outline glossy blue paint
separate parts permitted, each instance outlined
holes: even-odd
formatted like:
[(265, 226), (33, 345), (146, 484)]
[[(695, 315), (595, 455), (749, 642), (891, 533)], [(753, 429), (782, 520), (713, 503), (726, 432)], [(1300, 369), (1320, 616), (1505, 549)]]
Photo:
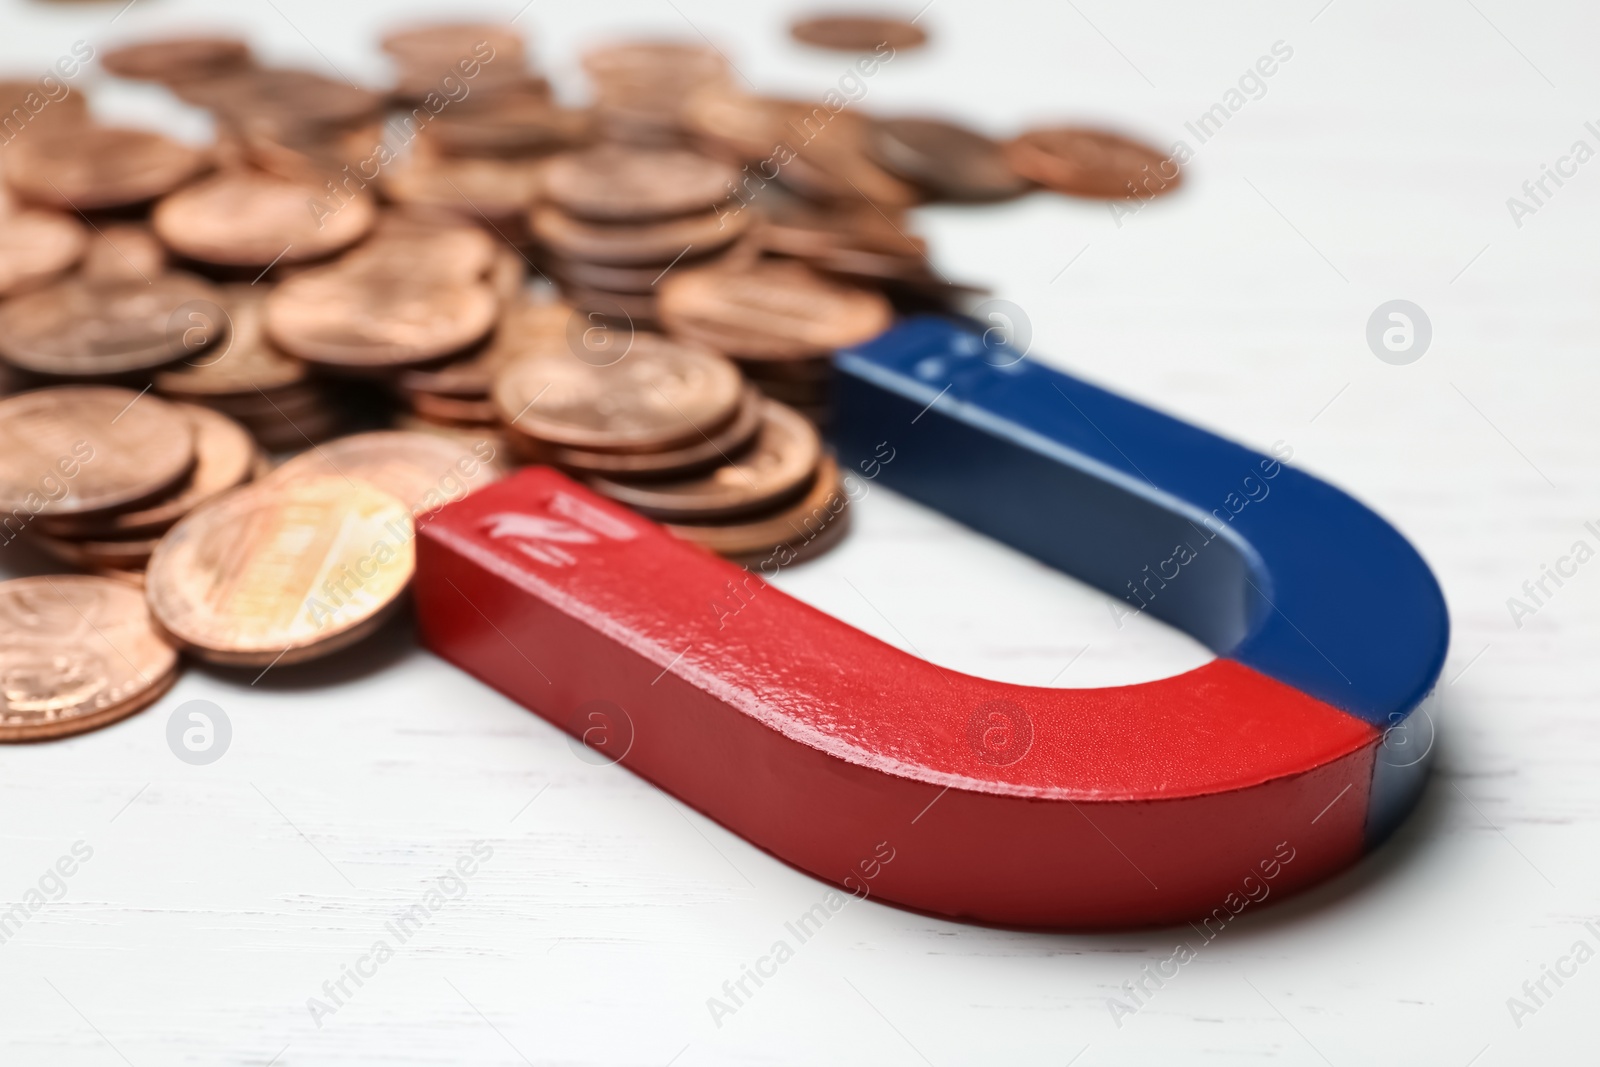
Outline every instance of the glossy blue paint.
[[(870, 460), (880, 441), (897, 450), (880, 477), (891, 487), (1117, 597), (1128, 611), (1146, 611), (1190, 633), (1216, 651), (1382, 729), (1417, 732), (1408, 720), (1437, 682), (1448, 644), (1448, 616), (1439, 584), (1416, 550), (1383, 519), (1341, 490), (1284, 464), (1291, 448), (1264, 455), (1044, 365), (995, 342), (970, 322), (924, 316), (908, 319), (873, 341), (838, 353), (834, 438), (846, 470)], [(1416, 798), (1432, 754), (1431, 720), (1426, 754), (1380, 750), (1368, 836), (1383, 837)]]

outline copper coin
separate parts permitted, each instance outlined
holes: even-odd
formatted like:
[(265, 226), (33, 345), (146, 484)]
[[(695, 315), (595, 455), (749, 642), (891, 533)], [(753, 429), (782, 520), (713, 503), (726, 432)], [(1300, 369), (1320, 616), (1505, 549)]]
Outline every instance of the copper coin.
[(609, 144), (555, 158), (546, 169), (544, 191), (549, 200), (572, 216), (593, 221), (641, 221), (705, 211), (728, 199), (740, 172), (731, 165), (682, 149), (648, 149)]
[(85, 228), (70, 216), (45, 211), (28, 210), (9, 214), (0, 213), (0, 297), (8, 296), (37, 286), (70, 268), (83, 256), (88, 242)]
[(646, 40), (611, 44), (585, 52), (581, 61), (585, 72), (596, 81), (605, 84), (634, 84), (645, 82), (654, 84), (669, 80), (690, 85), (725, 76), (727, 62), (718, 51), (708, 45), (663, 40), (653, 41)]
[(402, 96), (424, 98), (430, 92), (438, 93), (445, 78), (469, 76), (476, 93), (527, 77), (524, 43), (520, 36), (506, 26), (483, 23), (432, 23), (404, 27), (382, 36), (379, 46), (396, 61), (400, 75), (397, 91)]
[(114, 539), (65, 539), (37, 531), (29, 535), (29, 540), (48, 554), (68, 564), (92, 571), (117, 570), (139, 570), (146, 566), (160, 538), (142, 537)]
[(159, 39), (123, 46), (104, 53), (100, 58), (101, 65), (107, 72), (119, 77), (169, 83), (209, 76), (251, 64), (249, 45), (237, 38), (214, 36), (186, 36)]
[(498, 247), (494, 239), (477, 226), (453, 222), (423, 221), (389, 214), (367, 240), (340, 260), (338, 266), (347, 271), (367, 271), (379, 273), (426, 274), (439, 278), (467, 282), (486, 278), (496, 262)]
[(330, 440), (286, 462), (273, 473), (272, 479), (291, 479), (341, 477), (364, 480), (403, 501), (417, 517), (504, 477), (505, 471), (489, 444), (475, 450), (437, 435), (399, 430), (363, 433)]
[[(363, 193), (362, 184), (370, 179), (351, 178), (358, 169), (366, 174), (385, 157), (380, 149), (387, 134), (375, 115), (353, 125), (288, 125), (278, 120), (248, 116), (221, 132), (223, 138), (236, 134), (244, 162), (282, 180), (318, 185), (320, 202), (313, 208), (318, 217), (338, 208), (345, 199)], [(331, 191), (326, 183), (335, 182)]]
[(145, 573), (143, 569), (95, 568), (91, 568), (91, 574), (112, 580), (136, 590), (143, 594)]
[(265, 300), (269, 291), (263, 286), (237, 285), (223, 288), (220, 300), (227, 316), (227, 333), (219, 342), (157, 372), (154, 378), (156, 391), (175, 398), (208, 402), (219, 397), (244, 396), (251, 407), (263, 407), (262, 394), (271, 395), (306, 382), (309, 373), (305, 364), (282, 353), (265, 338)]
[(475, 222), (484, 216), (497, 221), (522, 215), (533, 205), (543, 185), (545, 161), (516, 159), (415, 159), (386, 169), (380, 179), (384, 193), (391, 200), (402, 205), (443, 210)]
[(908, 232), (910, 224), (901, 213), (883, 210), (864, 203), (853, 205), (834, 203), (824, 206), (781, 191), (770, 185), (752, 206), (761, 214), (763, 223), (755, 235), (764, 247), (781, 254), (805, 258), (826, 254), (842, 248), (857, 248), (895, 255), (926, 255), (926, 240)]
[(522, 156), (552, 151), (588, 142), (592, 133), (592, 115), (586, 110), (554, 107), (548, 99), (548, 93), (501, 92), (473, 103), (474, 97), (442, 111), (429, 127), (428, 136), (444, 151), (455, 155)]
[(85, 126), (62, 130), (42, 130), (13, 144), (8, 150), (6, 180), (22, 197), (35, 203), (67, 210), (95, 210), (137, 205), (167, 194), (207, 165), (205, 154), (155, 132), (117, 127)]
[[(775, 157), (776, 145), (799, 139), (792, 131), (785, 131), (785, 123), (807, 114), (811, 106), (801, 101), (743, 93), (726, 86), (712, 86), (695, 92), (684, 101), (681, 111), (682, 123), (694, 138), (737, 158), (753, 162)], [(763, 188), (761, 196), (779, 195)]]
[(492, 289), (483, 283), (439, 278), (424, 272), (401, 273), (352, 270), (335, 266), (297, 275), (284, 282), (267, 300), (267, 330), (270, 338), (290, 354), (313, 363), (347, 371), (380, 370), (427, 362), (457, 352), (482, 339), (494, 326), (499, 304)]
[(863, 199), (880, 210), (898, 211), (918, 202), (917, 189), (881, 168), (869, 155), (870, 125), (859, 116), (845, 111), (835, 115), (823, 105), (808, 105), (788, 119), (786, 132), (791, 136), (800, 131), (801, 144), (783, 169), (784, 182), (800, 193), (818, 200), (857, 203)]
[(269, 479), (217, 498), (186, 517), (161, 540), (147, 570), (147, 596), (157, 625), (182, 647), (211, 662), (251, 667), (300, 662), (334, 651), (371, 632), (377, 621), (396, 607), (414, 569), (414, 536), (410, 510), (400, 500), (363, 481), (341, 478)]
[(407, 399), (413, 410), (422, 415), (439, 419), (455, 424), (494, 425), (497, 421), (497, 411), (492, 402), (486, 399), (468, 399), (418, 392), (407, 394)]
[(200, 398), (195, 401), (242, 422), (278, 415), (291, 418), (327, 407), (329, 402), (325, 389), (316, 384), (308, 382), (271, 391), (253, 391), (236, 395), (222, 395)]
[(670, 274), (660, 287), (660, 314), (668, 332), (689, 337), (745, 359), (786, 359), (821, 355), (872, 338), (889, 326), (893, 311), (882, 294), (829, 281), (803, 265), (791, 262), (765, 261), (748, 270), (736, 271), (707, 270)]
[(813, 359), (778, 360), (734, 360), (750, 381), (760, 384), (771, 382), (793, 383), (811, 385), (825, 385), (833, 380), (833, 368), (831, 358), (821, 357)]
[(103, 279), (72, 277), (0, 304), (0, 357), (25, 370), (56, 377), (110, 376), (144, 370), (170, 363), (205, 348), (225, 332), (225, 323), (218, 321), (215, 289), (193, 276), (171, 273), (147, 280), (135, 278)]
[(528, 270), (532, 265), (520, 252), (506, 244), (497, 245), (494, 259), (486, 279), (504, 307), (521, 301), (528, 279)]
[(272, 413), (250, 420), (247, 425), (259, 445), (270, 452), (276, 453), (295, 452), (337, 435), (345, 426), (344, 414), (336, 408), (320, 407), (311, 411), (289, 414)]
[(0, 399), (0, 511), (36, 515), (77, 515), (135, 506), (171, 490), (189, 473), (195, 461), (194, 432), (188, 420), (173, 406), (157, 398), (115, 387), (76, 386), (36, 390)]
[(397, 380), (401, 388), (412, 393), (424, 392), (442, 396), (481, 400), (488, 399), (495, 376), (499, 370), (529, 351), (564, 341), (572, 324), (573, 310), (570, 305), (559, 303), (542, 304), (519, 303), (511, 306), (502, 316), (491, 341), (480, 350), (464, 359), (429, 368), (407, 369)]
[(626, 328), (643, 324), (653, 329), (658, 320), (657, 300), (653, 292), (645, 294), (607, 291), (569, 284), (564, 289), (564, 293), (580, 314), (623, 324)]
[(968, 128), (938, 119), (910, 117), (880, 120), (872, 125), (868, 143), (875, 159), (890, 171), (944, 198), (959, 201), (992, 201), (1020, 195), (1033, 184), (1013, 171), (1000, 144)]
[(58, 575), (8, 580), (0, 584), (0, 697), (0, 742), (33, 741), (77, 734), (114, 722), (152, 703), (169, 688), (177, 676), (178, 657), (174, 649), (156, 634), (141, 591), (107, 577)]
[(757, 571), (769, 577), (788, 566), (809, 561), (831, 550), (841, 542), (850, 529), (852, 512), (847, 498), (840, 494), (825, 501), (825, 509), (837, 505), (840, 509), (824, 521), (818, 517), (815, 509), (810, 513), (812, 521), (809, 525), (802, 520), (801, 532), (791, 539), (747, 553), (725, 553), (723, 557), (748, 569)]
[(642, 267), (615, 266), (589, 263), (579, 260), (560, 259), (551, 264), (552, 272), (564, 289), (569, 285), (595, 290), (634, 294), (650, 294), (663, 274), (663, 267), (657, 263)]
[(751, 518), (735, 523), (669, 523), (665, 526), (672, 534), (725, 556), (740, 556), (767, 551), (784, 545), (793, 546), (820, 536), (826, 528), (843, 517), (848, 505), (837, 465), (832, 457), (824, 455), (809, 488), (802, 497), (770, 514)]
[(728, 462), (728, 458), (744, 451), (762, 428), (764, 403), (758, 389), (746, 388), (735, 417), (726, 426), (707, 437), (676, 449), (637, 453), (609, 453), (551, 446), (542, 460), (567, 470), (636, 481), (660, 478), (675, 478), (696, 473)]
[(831, 383), (825, 380), (812, 382), (766, 378), (758, 381), (759, 388), (766, 396), (787, 404), (813, 406), (827, 401), (831, 395)]
[(55, 537), (85, 539), (131, 538), (158, 535), (206, 501), (251, 479), (260, 454), (248, 432), (233, 419), (204, 407), (187, 404), (174, 405), (193, 426), (196, 462), (187, 479), (168, 495), (134, 509), (92, 516), (40, 516), (40, 529)]
[(148, 282), (167, 272), (167, 251), (146, 225), (133, 223), (108, 223), (98, 227), (99, 232), (89, 243), (80, 270), (84, 277), (97, 280), (136, 280)]
[(258, 122), (284, 130), (308, 126), (355, 125), (380, 113), (385, 101), (383, 95), (346, 82), (298, 69), (249, 67), (209, 77), (187, 80), (171, 88), (185, 101), (220, 112), (236, 123)]
[(158, 237), (177, 253), (207, 263), (244, 267), (264, 267), (274, 263), (292, 263), (322, 258), (350, 245), (366, 234), (376, 220), (376, 206), (367, 196), (358, 193), (336, 201), (315, 184), (290, 181), (257, 172), (234, 170), (191, 185), (163, 199), (154, 210), (151, 223)]
[(409, 413), (400, 413), (395, 416), (391, 424), (395, 429), (432, 435), (457, 443), (479, 455), (491, 455), (498, 460), (510, 460), (511, 456), (505, 436), (498, 428), (473, 426), (469, 427), (457, 426)]
[(1017, 173), (1056, 191), (1072, 195), (1112, 199), (1161, 194), (1175, 190), (1182, 182), (1178, 165), (1159, 150), (1109, 131), (1072, 127), (1061, 127), (1028, 131), (1005, 146), (1006, 158)]
[(403, 61), (452, 62), (456, 59), (477, 58), (473, 50), (481, 45), (487, 45), (493, 56), (491, 63), (509, 61), (520, 66), (524, 51), (523, 39), (514, 31), (502, 24), (483, 23), (428, 22), (399, 28), (385, 33), (379, 40), (380, 48), (386, 53)]
[(52, 99), (39, 80), (26, 81), (6, 79), (0, 81), (0, 116), (10, 117), (9, 133), (17, 127), (16, 116), (19, 110), (28, 117), (29, 124), (42, 122), (47, 126), (78, 126), (88, 121), (85, 93), (69, 91)]
[(790, 32), (794, 40), (816, 47), (839, 51), (870, 52), (887, 46), (892, 51), (920, 46), (927, 41), (927, 34), (913, 22), (890, 16), (863, 16), (850, 14), (816, 16), (791, 23)]
[(670, 448), (702, 438), (724, 426), (736, 413), (743, 386), (734, 364), (706, 347), (639, 332), (623, 353), (605, 365), (594, 365), (565, 345), (551, 345), (535, 351), (506, 367), (496, 379), (492, 396), (502, 421), (514, 430), (546, 442), (601, 451), (634, 452)]
[(553, 207), (544, 206), (535, 209), (530, 219), (534, 234), (560, 254), (575, 259), (605, 264), (626, 265), (658, 263), (665, 267), (673, 258), (691, 251), (703, 254), (724, 246), (738, 238), (749, 226), (752, 216), (747, 212), (708, 212), (655, 222), (634, 224), (594, 223), (578, 220)]
[(598, 492), (654, 518), (670, 521), (707, 521), (731, 518), (767, 509), (801, 492), (813, 477), (822, 453), (821, 441), (813, 425), (784, 405), (769, 401), (763, 405), (761, 429), (748, 451), (702, 475), (677, 481), (639, 483), (615, 481), (604, 477), (591, 478), (590, 485)]

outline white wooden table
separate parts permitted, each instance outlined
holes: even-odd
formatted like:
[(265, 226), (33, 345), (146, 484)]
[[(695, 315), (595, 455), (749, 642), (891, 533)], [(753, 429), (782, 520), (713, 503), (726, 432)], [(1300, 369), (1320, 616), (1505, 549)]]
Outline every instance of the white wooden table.
[[(1415, 539), (1444, 582), (1455, 627), (1440, 716), (1441, 760), (1419, 811), (1390, 845), (1343, 877), (1295, 900), (1245, 914), (1131, 1017), (1114, 1019), (1106, 1000), (1193, 933), (1185, 929), (1089, 937), (1006, 932), (942, 922), (869, 902), (850, 903), (733, 1014), (715, 1021), (706, 1004), (826, 889), (620, 770), (579, 760), (563, 734), (416, 647), (404, 625), (329, 663), (260, 680), (192, 668), (160, 704), (112, 728), (52, 745), (0, 748), (0, 901), (18, 902), (43, 879), (51, 901), (0, 944), (0, 1060), (8, 1064), (895, 1064), (1406, 1063), (1447, 1065), (1581, 1061), (1591, 1055), (1600, 963), (1569, 961), (1536, 1006), (1522, 988), (1583, 943), (1600, 950), (1600, 809), (1600, 564), (1586, 564), (1518, 626), (1506, 604), (1600, 520), (1595, 343), (1600, 162), (1587, 162), (1534, 204), (1521, 189), (1583, 140), (1598, 150), (1593, 6), (1473, 0), (1402, 6), (1348, 0), (1198, 5), (933, 1), (922, 16), (936, 43), (877, 72), (859, 106), (882, 112), (947, 111), (1001, 134), (1053, 117), (1100, 121), (1196, 149), (1183, 193), (1117, 221), (1104, 206), (1043, 195), (1000, 207), (926, 210), (918, 220), (940, 269), (1025, 307), (1042, 358), (1261, 448), (1286, 440), (1299, 464), (1352, 490)], [(799, 597), (949, 668), (1025, 684), (1096, 685), (1164, 677), (1206, 661), (1204, 648), (1146, 618), (1118, 629), (1098, 594), (876, 487), (841, 550), (778, 580)], [(457, 6), (248, 0), (223, 8), (189, 0), (86, 3), (0, 2), (0, 62), (35, 78), (78, 40), (104, 47), (195, 19), (247, 31), (270, 59), (382, 81), (374, 31), (407, 11), (460, 17)], [(712, 36), (762, 89), (819, 93), (842, 76), (846, 57), (798, 50), (783, 34), (787, 10), (706, 0), (584, 5), (535, 0), (520, 17), (544, 66), (573, 94), (578, 48), (617, 32)], [(219, 703), (234, 728), (231, 748), (209, 767), (181, 763), (164, 740), (171, 709), (198, 697)], [(1432, 348), (1407, 367), (1380, 362), (1364, 340), (1368, 315), (1396, 297), (1426, 309)], [(120, 87), (95, 99), (105, 115), (205, 132), (152, 89)], [(444, 879), (449, 895), (401, 944), (385, 926)], [(1293, 55), (1234, 102), (1227, 91), (1281, 40)], [(1203, 144), (1184, 126), (1221, 101), (1227, 114)], [(14, 546), (0, 551), (7, 575), (41, 566)], [(480, 841), (470, 878), (446, 878)], [(523, 3), (472, 5), (509, 19)], [(367, 955), (380, 938), (395, 949), (381, 964)], [(1508, 196), (1536, 208), (1514, 221)]]

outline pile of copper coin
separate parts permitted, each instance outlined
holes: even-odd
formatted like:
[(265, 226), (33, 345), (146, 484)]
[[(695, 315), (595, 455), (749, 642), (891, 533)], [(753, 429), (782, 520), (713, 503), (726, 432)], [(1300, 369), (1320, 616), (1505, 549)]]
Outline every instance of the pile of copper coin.
[[(849, 524), (841, 474), (824, 441), (831, 404), (831, 353), (877, 336), (902, 313), (956, 313), (976, 290), (937, 271), (911, 218), (919, 204), (1003, 201), (1042, 186), (1075, 196), (1148, 199), (1178, 186), (1177, 169), (1160, 153), (1111, 132), (1077, 127), (1038, 129), (1003, 143), (937, 117), (875, 117), (833, 90), (814, 100), (758, 96), (705, 41), (620, 40), (578, 55), (590, 103), (565, 103), (510, 25), (403, 25), (378, 42), (396, 70), (388, 90), (259, 62), (245, 41), (216, 35), (141, 41), (98, 56), (105, 75), (155, 83), (214, 118), (215, 140), (205, 145), (93, 119), (78, 87), (41, 105), (33, 81), (0, 79), (0, 108), (23, 123), (0, 147), (0, 542), (83, 572), (0, 582), (0, 647), (9, 671), (0, 740), (57, 736), (109, 722), (155, 700), (177, 671), (177, 653), (261, 671), (331, 653), (369, 634), (404, 605), (416, 530), (434, 510), (525, 463), (551, 464), (707, 549), (769, 573), (835, 545)], [(844, 53), (858, 84), (925, 39), (920, 26), (839, 16), (796, 23), (795, 40)], [(125, 644), (137, 661), (110, 662)]]
[(744, 379), (733, 362), (706, 344), (639, 332), (617, 347), (578, 348), (586, 358), (573, 359), (574, 347), (567, 337), (550, 337), (496, 375), (492, 401), (504, 425), (512, 454), (525, 461), (551, 464), (587, 481), (598, 492), (668, 525), (677, 535), (749, 564), (772, 558), (778, 567), (819, 551), (843, 533), (846, 502), (837, 470), (814, 425), (790, 407), (767, 398)]

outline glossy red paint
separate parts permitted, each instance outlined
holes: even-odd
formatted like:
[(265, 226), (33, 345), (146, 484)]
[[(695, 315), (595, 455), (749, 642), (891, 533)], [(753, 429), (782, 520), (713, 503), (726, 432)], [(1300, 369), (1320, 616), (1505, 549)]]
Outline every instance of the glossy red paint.
[(939, 915), (1005, 925), (1079, 928), (1154, 924), (1199, 918), (1239, 897), (1242, 881), (1290, 848), (1295, 856), (1270, 881), (1274, 896), (1317, 881), (1359, 856), (1378, 730), (1230, 659), (1152, 683), (1096, 689), (1038, 689), (961, 675), (906, 654), (794, 599), (548, 469), (534, 467), (437, 512), (420, 531), (415, 592), (423, 640), (436, 652), (570, 732), (582, 733), (579, 708), (600, 699), (624, 708), (632, 728), (623, 764), (778, 857), (820, 878), (855, 889), (850, 877), (886, 841), (896, 856), (869, 884), (876, 898)]

